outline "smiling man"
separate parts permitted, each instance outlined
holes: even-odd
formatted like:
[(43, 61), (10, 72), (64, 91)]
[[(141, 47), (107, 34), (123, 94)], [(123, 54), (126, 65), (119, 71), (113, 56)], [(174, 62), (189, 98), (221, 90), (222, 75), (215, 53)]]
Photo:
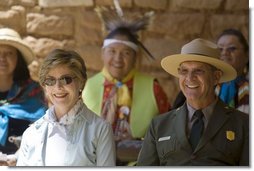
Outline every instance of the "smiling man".
[(195, 39), (182, 47), (181, 54), (173, 55), (165, 57), (161, 62), (162, 68), (171, 74), (179, 78), (179, 82), (180, 88), (186, 98), (185, 104), (180, 107), (165, 114), (154, 118), (151, 123), (146, 135), (138, 160), (138, 166), (151, 165), (157, 165), (179, 166), (183, 165), (204, 166), (209, 166), (214, 165), (220, 166), (224, 165), (229, 166), (249, 166), (249, 120), (248, 115), (229, 107), (217, 97), (214, 90), (217, 84), (231, 80), (236, 77), (236, 71), (232, 66), (219, 59), (220, 54), (216, 45), (209, 41), (202, 39)]
[[(106, 15), (106, 13), (101, 11), (101, 15), (108, 19), (107, 21), (103, 21), (106, 26), (107, 34), (104, 39), (101, 51), (101, 56), (103, 63), (103, 67), (101, 71), (88, 79), (82, 95), (85, 104), (94, 112), (103, 118), (112, 125), (116, 144), (117, 156), (117, 165), (127, 165), (131, 163), (136, 162), (138, 153), (141, 146), (142, 140), (151, 121), (154, 116), (167, 112), (171, 108), (166, 95), (161, 86), (156, 78), (142, 72), (135, 66), (141, 56), (142, 52), (146, 52), (149, 57), (154, 58), (145, 47), (138, 36), (141, 30), (142, 31), (148, 26), (150, 17), (146, 15), (137, 20), (130, 20), (126, 18), (118, 17), (116, 21), (112, 16), (116, 11), (112, 11)], [(105, 17), (108, 15), (111, 17)]]

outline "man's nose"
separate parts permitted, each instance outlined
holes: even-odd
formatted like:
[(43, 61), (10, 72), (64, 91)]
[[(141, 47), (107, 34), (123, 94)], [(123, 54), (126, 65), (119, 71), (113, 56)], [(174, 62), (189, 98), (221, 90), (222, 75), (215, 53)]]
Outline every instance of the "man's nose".
[(190, 71), (186, 74), (186, 78), (190, 80), (191, 80), (197, 75), (193, 72), (195, 71)]
[(6, 59), (6, 55), (4, 53), (0, 53), (0, 59)]
[(229, 53), (227, 49), (226, 48), (222, 48), (221, 51), (221, 55), (225, 55)]
[(123, 58), (123, 54), (121, 52), (117, 52), (115, 56), (115, 59), (120, 60), (124, 59)]

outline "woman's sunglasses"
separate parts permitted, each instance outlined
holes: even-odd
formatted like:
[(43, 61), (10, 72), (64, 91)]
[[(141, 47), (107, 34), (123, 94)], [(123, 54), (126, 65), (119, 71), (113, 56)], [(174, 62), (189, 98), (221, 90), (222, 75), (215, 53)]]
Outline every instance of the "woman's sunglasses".
[(68, 76), (63, 76), (57, 79), (52, 77), (50, 77), (45, 79), (44, 84), (48, 86), (54, 86), (58, 80), (59, 84), (64, 85), (66, 85), (71, 84), (76, 77)]

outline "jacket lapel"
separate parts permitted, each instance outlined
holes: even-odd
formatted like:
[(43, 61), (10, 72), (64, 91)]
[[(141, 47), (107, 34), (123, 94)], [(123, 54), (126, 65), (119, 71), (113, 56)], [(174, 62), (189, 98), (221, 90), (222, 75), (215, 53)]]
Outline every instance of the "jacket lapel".
[(176, 109), (175, 113), (176, 117), (174, 127), (176, 134), (177, 139), (180, 143), (183, 148), (187, 151), (191, 152), (192, 150), (192, 149), (189, 143), (186, 133), (187, 117), (187, 109), (186, 104), (185, 104), (180, 107)]
[(229, 118), (228, 112), (232, 111), (227, 109), (230, 109), (220, 100), (219, 99), (215, 107), (209, 122), (205, 131), (195, 151), (197, 151), (201, 149), (211, 138), (213, 138), (220, 129)]
[(38, 125), (36, 127), (38, 134), (36, 135), (41, 135), (38, 140), (36, 147), (35, 152), (36, 155), (34, 156), (38, 156), (38, 158), (36, 162), (37, 164), (35, 165), (41, 166), (45, 166), (45, 159), (46, 149), (47, 139), (48, 129), (48, 125), (47, 123), (42, 121), (42, 123), (38, 123)]

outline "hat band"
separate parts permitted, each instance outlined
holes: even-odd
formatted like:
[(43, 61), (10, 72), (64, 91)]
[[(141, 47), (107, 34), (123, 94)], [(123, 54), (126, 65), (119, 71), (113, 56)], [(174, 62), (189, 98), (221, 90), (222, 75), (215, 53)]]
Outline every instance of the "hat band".
[(213, 58), (215, 57), (212, 57), (206, 54), (200, 53), (185, 53), (185, 54), (189, 55), (187, 54), (192, 55), (198, 55), (205, 56)]
[(115, 39), (105, 39), (103, 43), (103, 47), (101, 48), (104, 48), (110, 45), (110, 44), (117, 43), (121, 43), (131, 48), (135, 51), (137, 52), (138, 51), (138, 47), (135, 43), (128, 41), (121, 40)]
[(13, 35), (5, 33), (1, 34), (0, 32), (0, 36), (9, 37), (17, 38), (22, 39), (17, 35)]

